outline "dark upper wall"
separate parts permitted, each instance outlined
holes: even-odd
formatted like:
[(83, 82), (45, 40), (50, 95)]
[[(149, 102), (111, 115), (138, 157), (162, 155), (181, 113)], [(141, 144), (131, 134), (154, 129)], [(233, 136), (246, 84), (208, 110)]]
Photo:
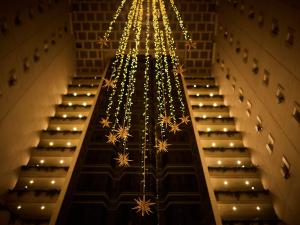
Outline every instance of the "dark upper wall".
[[(102, 60), (112, 55), (118, 46), (118, 42), (122, 34), (123, 29), (129, 6), (132, 1), (127, 0), (123, 12), (115, 25), (111, 35), (112, 39), (112, 48), (101, 51), (96, 41), (98, 36), (102, 37), (108, 26), (108, 25), (121, 1), (122, 0), (72, 0), (72, 13), (73, 29), (76, 40), (76, 48), (77, 68), (79, 73), (94, 72), (98, 72), (102, 70), (104, 64)], [(193, 40), (197, 43), (197, 50), (193, 50), (190, 54), (185, 56), (185, 42), (175, 15), (172, 9), (168, 10), (171, 25), (174, 30), (174, 35), (178, 54), (184, 61), (185, 67), (192, 68), (197, 71), (190, 71), (196, 73), (210, 73), (213, 43), (212, 45), (215, 20), (215, 10), (214, 0), (181, 0), (175, 2), (179, 9), (183, 18), (184, 23), (192, 35)], [(166, 8), (170, 5), (169, 1), (165, 0)], [(145, 46), (142, 42), (141, 46)]]
[(17, 172), (21, 165), (25, 165), (29, 159), (30, 147), (38, 145), (38, 131), (47, 128), (47, 117), (54, 113), (54, 105), (60, 101), (60, 95), (66, 90), (66, 86), (68, 79), (75, 71), (73, 44), (73, 40), (70, 34), (69, 20), (68, 16), (69, 4), (67, 0), (40, 1), (34, 0), (20, 1), (22, 0), (12, 0), (8, 1), (1, 1), (0, 6), (0, 125), (0, 195), (14, 186), (17, 179)]

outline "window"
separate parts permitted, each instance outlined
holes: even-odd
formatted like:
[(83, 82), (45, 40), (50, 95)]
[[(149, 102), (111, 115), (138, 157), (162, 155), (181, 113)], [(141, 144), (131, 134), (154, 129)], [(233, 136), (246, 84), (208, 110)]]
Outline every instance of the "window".
[(240, 53), (241, 49), (240, 45), (240, 41), (238, 41), (236, 42), (236, 46), (235, 50), (237, 54)]
[(252, 71), (254, 74), (258, 74), (259, 71), (258, 60), (254, 58), (253, 60)]
[(246, 114), (249, 118), (251, 116), (251, 112), (252, 104), (249, 99), (248, 101), (247, 99), (247, 105)]
[(261, 10), (258, 15), (258, 25), (259, 27), (263, 27), (264, 23), (264, 14)]
[(287, 179), (290, 177), (290, 169), (291, 165), (290, 164), (285, 156), (282, 156), (281, 169), (281, 173), (284, 178)]
[(260, 133), (261, 132), (263, 128), (262, 125), (262, 121), (260, 117), (258, 116), (257, 115), (257, 120), (256, 124), (255, 129), (257, 132), (258, 133)]
[(274, 36), (277, 36), (279, 33), (279, 24), (277, 19), (273, 19), (272, 22), (271, 30), (271, 34)]
[(243, 62), (246, 63), (248, 62), (248, 49), (244, 49), (243, 58)]
[(244, 100), (243, 89), (241, 88), (239, 88), (239, 97), (238, 97), (241, 104)]
[(263, 84), (266, 86), (270, 85), (269, 84), (269, 79), (270, 75), (269, 71), (265, 69), (264, 71), (263, 80)]
[(254, 19), (255, 15), (254, 8), (255, 7), (251, 6), (248, 13), (248, 18), (250, 19)]
[(300, 124), (300, 106), (296, 101), (295, 104), (293, 111), (293, 117), (298, 123), (299, 126)]
[(289, 47), (293, 46), (294, 42), (294, 36), (295, 32), (294, 29), (293, 29), (289, 27), (286, 35), (286, 39), (285, 42), (288, 47)]
[(285, 98), (283, 92), (283, 88), (279, 83), (276, 93), (277, 103), (280, 104), (284, 102), (285, 100)]
[(273, 153), (274, 145), (274, 139), (270, 133), (268, 136), (268, 141), (266, 145), (266, 149), (268, 150), (269, 154), (272, 154)]

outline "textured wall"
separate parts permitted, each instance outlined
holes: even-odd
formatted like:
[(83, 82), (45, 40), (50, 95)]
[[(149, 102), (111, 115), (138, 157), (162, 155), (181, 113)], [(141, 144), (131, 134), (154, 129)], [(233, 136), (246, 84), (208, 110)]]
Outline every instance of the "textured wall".
[(30, 153), (29, 148), (38, 144), (38, 131), (47, 127), (47, 117), (53, 114), (54, 106), (60, 99), (60, 95), (65, 91), (69, 76), (73, 74), (75, 70), (73, 45), (73, 41), (69, 33), (70, 29), (69, 25), (68, 12), (69, 8), (68, 1), (39, 1), (33, 0), (23, 1), (14, 0), (10, 1), (1, 1), (0, 6), (0, 103), (0, 177), (0, 194), (13, 187), (16, 181), (18, 168), (27, 163)]
[[(100, 50), (96, 41), (98, 36), (103, 36), (113, 15), (121, 1), (122, 0), (72, 0), (72, 11), (73, 29), (76, 40), (76, 48), (77, 68), (79, 73), (94, 72), (100, 72), (103, 68), (103, 59), (110, 57), (115, 52), (111, 50), (118, 48), (118, 41), (121, 37), (127, 15), (128, 9), (132, 1), (127, 0), (124, 10), (114, 27), (111, 37), (112, 41), (112, 45), (110, 49)], [(215, 20), (215, 9), (214, 0), (182, 0), (175, 1), (181, 13), (186, 26), (192, 35), (193, 41), (197, 42), (197, 50), (192, 50), (190, 54), (185, 54), (185, 42), (178, 23), (175, 14), (172, 10), (168, 10), (171, 26), (173, 30), (178, 54), (185, 63), (185, 66), (189, 68), (194, 67), (192, 73), (209, 73), (211, 68), (212, 48), (212, 44)], [(167, 9), (170, 5), (169, 0), (165, 1)], [(141, 46), (145, 46), (142, 42)], [(154, 43), (149, 44), (153, 46)]]
[[(213, 70), (217, 77), (227, 101), (232, 107), (233, 116), (238, 118), (238, 129), (244, 132), (246, 146), (252, 149), (253, 162), (262, 168), (264, 186), (274, 194), (274, 205), (279, 217), (290, 225), (299, 224), (298, 216), (300, 212), (299, 198), (300, 182), (299, 178), (300, 174), (300, 125), (293, 115), (294, 112), (299, 111), (300, 97), (300, 71), (299, 67), (300, 47), (299, 37), (300, 25), (300, 6), (296, 1), (283, 1), (274, 0), (262, 1), (256, 0), (254, 1), (220, 1), (218, 9), (219, 16), (217, 32), (216, 63)], [(283, 156), (290, 165), (290, 177), (286, 179), (282, 174)], [(257, 116), (261, 119), (262, 131), (256, 132), (256, 126), (259, 122)]]

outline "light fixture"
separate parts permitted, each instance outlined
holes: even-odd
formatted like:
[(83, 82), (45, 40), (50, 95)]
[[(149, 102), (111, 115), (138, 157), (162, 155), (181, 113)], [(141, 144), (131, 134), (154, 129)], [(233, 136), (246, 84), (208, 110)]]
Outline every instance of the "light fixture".
[(222, 118), (222, 116), (220, 115), (218, 115), (218, 118)]
[(73, 127), (73, 131), (77, 131), (77, 127)]
[(51, 141), (50, 143), (49, 141), (49, 146), (53, 146), (54, 144), (55, 143)]
[(78, 96), (77, 95), (76, 91), (75, 93), (73, 93), (74, 96)]
[(206, 85), (207, 88), (211, 86), (210, 85)]
[(209, 96), (212, 97), (215, 95), (212, 93), (210, 93)]
[(26, 185), (23, 187), (26, 189), (29, 187)]
[(241, 163), (241, 161), (239, 160), (237, 160), (237, 164), (240, 165)]
[(232, 147), (234, 146), (234, 143), (232, 142), (231, 141), (229, 145), (231, 146), (229, 147)]
[(18, 205), (17, 208), (19, 210), (23, 207), (20, 205)]
[(56, 130), (59, 131), (62, 129), (59, 127), (57, 127)]
[(41, 159), (40, 162), (42, 164), (46, 161), (43, 159)]
[(253, 190), (256, 188), (253, 186), (250, 188)]
[(226, 132), (229, 130), (227, 128), (223, 128), (223, 131)]
[(78, 84), (78, 87), (81, 87), (81, 84)]
[(201, 95), (198, 93), (195, 95), (198, 97)]
[(205, 119), (208, 117), (205, 115), (202, 116), (204, 120)]
[(261, 208), (258, 206), (256, 206), (256, 210), (259, 211), (260, 211)]
[(71, 142), (67, 142), (67, 146), (71, 146)]
[(88, 96), (89, 96), (92, 94), (90, 93), (85, 94)]
[(237, 209), (236, 205), (235, 207), (234, 205), (232, 208), (233, 211), (236, 211)]
[(202, 107), (203, 105), (203, 103), (199, 103), (199, 106)]
[(247, 179), (245, 182), (246, 185), (249, 185), (250, 183)]
[(211, 130), (210, 126), (209, 128), (208, 126), (207, 131), (210, 132)]
[(53, 180), (52, 179), (51, 184), (55, 184), (55, 180)]
[(71, 106), (73, 105), (72, 102), (69, 102), (68, 105)]
[(43, 205), (39, 208), (42, 210), (46, 209), (45, 208), (45, 206)]
[(216, 145), (215, 141), (214, 143), (213, 141), (212, 146), (215, 147)]
[(213, 103), (213, 106), (216, 107), (217, 107), (217, 103)]
[(223, 163), (221, 162), (223, 161), (219, 160), (217, 161), (218, 165), (221, 165)]
[(225, 180), (224, 183), (224, 185), (228, 185), (228, 181)]
[(198, 87), (196, 86), (198, 85), (193, 85), (194, 88)]
[(81, 118), (84, 116), (81, 114), (79, 114), (78, 117)]
[(29, 183), (32, 184), (34, 183), (34, 180), (30, 180)]
[(87, 103), (85, 102), (83, 102), (83, 106), (87, 106)]
[(67, 118), (67, 114), (63, 114), (63, 118)]
[(64, 160), (60, 160), (59, 163), (62, 164), (64, 163)]

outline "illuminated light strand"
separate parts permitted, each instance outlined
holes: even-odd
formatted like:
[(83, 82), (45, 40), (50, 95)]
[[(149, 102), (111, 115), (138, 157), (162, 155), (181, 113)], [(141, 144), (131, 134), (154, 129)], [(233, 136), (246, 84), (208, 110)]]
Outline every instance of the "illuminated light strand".
[[(157, 98), (159, 114), (159, 118), (160, 116), (165, 114), (164, 105), (165, 107), (164, 102), (162, 97), (163, 95), (161, 80), (160, 81), (161, 73), (161, 63), (160, 65), (161, 59), (160, 45), (159, 30), (159, 25), (158, 21), (156, 5), (156, 1), (152, 1), (153, 24), (154, 33), (155, 59), (155, 78), (157, 86)], [(165, 138), (164, 137), (165, 130), (164, 125), (163, 123), (160, 124), (161, 132), (161, 139)]]
[(171, 5), (178, 21), (181, 29), (184, 35), (185, 40), (188, 41), (192, 41), (192, 39), (191, 39), (189, 34), (188, 33), (187, 29), (185, 28), (184, 23), (179, 11), (178, 10), (174, 2), (174, 0), (170, 0)]
[(145, 61), (146, 67), (145, 65), (144, 80), (145, 78), (144, 85), (144, 96), (143, 94), (144, 100), (144, 108), (145, 106), (144, 113), (144, 131), (143, 129), (144, 134), (142, 138), (142, 155), (143, 159), (142, 164), (142, 184), (143, 186), (142, 191), (144, 197), (146, 193), (146, 165), (147, 153), (146, 155), (147, 147), (148, 127), (149, 116), (148, 115), (149, 103), (149, 99), (148, 95), (149, 91), (149, 48), (150, 26), (150, 0), (147, 0), (147, 11), (146, 16), (147, 14), (146, 27), (145, 50), (146, 63)]
[(169, 21), (166, 11), (164, 1), (162, 0), (160, 0), (160, 6), (162, 14), (162, 18), (166, 36), (166, 41), (168, 49), (169, 54), (171, 57), (171, 59), (173, 67), (173, 71), (175, 80), (175, 84), (178, 96), (178, 99), (180, 103), (180, 107), (183, 115), (185, 115), (185, 107), (183, 99), (182, 91), (180, 82), (178, 76), (178, 74), (175, 74), (174, 70), (175, 71), (179, 65), (179, 60), (176, 54), (175, 49), (176, 51), (174, 39), (172, 33), (172, 32)]
[(122, 0), (122, 1), (115, 13), (112, 20), (111, 21), (107, 30), (104, 35), (104, 39), (107, 40), (108, 40), (109, 37), (112, 31), (113, 27), (113, 25), (114, 25), (116, 21), (119, 16), (120, 12), (122, 11), (123, 7), (127, 0)]
[(172, 87), (170, 79), (169, 70), (169, 65), (167, 55), (167, 51), (164, 42), (164, 35), (163, 31), (160, 32), (161, 44), (161, 49), (163, 54), (163, 58), (164, 72), (165, 81), (163, 81), (164, 85), (164, 90), (165, 88), (165, 83), (167, 83), (168, 91), (168, 100), (170, 111), (170, 115), (173, 120), (173, 123), (176, 123), (175, 113), (174, 102), (172, 95)]
[[(113, 65), (113, 71), (111, 77), (111, 79), (113, 79), (118, 83), (119, 78), (124, 59), (124, 57), (126, 50), (128, 42), (130, 30), (132, 26), (134, 17), (136, 13), (137, 0), (133, 0), (132, 5), (128, 14), (127, 21), (127, 23), (123, 31), (119, 46), (117, 51), (116, 58), (112, 65)], [(116, 87), (111, 93), (109, 97), (109, 102), (106, 110), (107, 118), (111, 117), (110, 116), (110, 111), (113, 104), (113, 99), (116, 93), (117, 89)], [(119, 64), (119, 65), (116, 64), (120, 63)], [(121, 81), (124, 82), (124, 81), (125, 80)]]

